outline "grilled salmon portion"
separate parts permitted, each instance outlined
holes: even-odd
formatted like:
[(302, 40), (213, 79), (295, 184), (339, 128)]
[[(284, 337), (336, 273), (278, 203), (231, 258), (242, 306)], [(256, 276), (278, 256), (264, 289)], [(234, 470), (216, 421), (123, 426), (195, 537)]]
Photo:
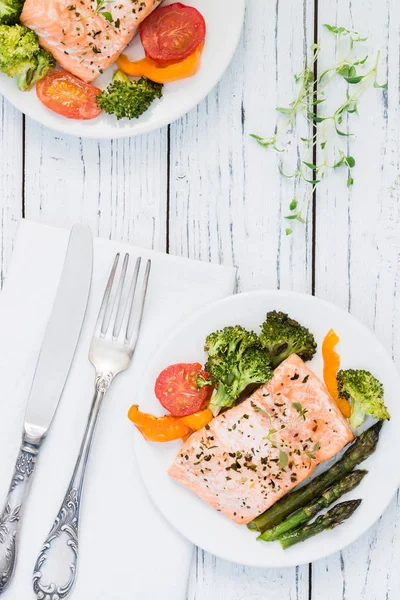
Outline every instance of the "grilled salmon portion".
[(200, 498), (237, 523), (246, 524), (263, 512), (310, 475), (318, 464), (335, 456), (353, 437), (352, 432), (324, 385), (308, 366), (297, 355), (292, 355), (276, 369), (272, 380), (239, 405), (220, 415), (203, 429), (191, 435), (179, 452), (168, 473), (171, 477), (197, 494)]
[(50, 51), (59, 64), (66, 70), (87, 82), (91, 82), (111, 64), (115, 61), (136, 33), (141, 22), (160, 4), (162, 0), (26, 0), (20, 19), (22, 23), (36, 32), (41, 46)]

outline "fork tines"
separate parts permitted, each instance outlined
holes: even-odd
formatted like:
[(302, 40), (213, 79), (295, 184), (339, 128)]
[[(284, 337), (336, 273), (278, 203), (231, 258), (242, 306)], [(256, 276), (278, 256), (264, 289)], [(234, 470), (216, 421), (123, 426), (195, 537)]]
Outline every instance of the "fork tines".
[(151, 266), (151, 260), (147, 261), (140, 294), (136, 300), (136, 292), (142, 261), (141, 257), (137, 258), (133, 273), (131, 278), (127, 277), (130, 258), (129, 253), (125, 254), (118, 278), (116, 276), (120, 259), (119, 252), (115, 258), (105, 291), (95, 328), (95, 335), (104, 338), (112, 331), (112, 338), (117, 339), (121, 337), (127, 345), (135, 344), (138, 337), (142, 320)]

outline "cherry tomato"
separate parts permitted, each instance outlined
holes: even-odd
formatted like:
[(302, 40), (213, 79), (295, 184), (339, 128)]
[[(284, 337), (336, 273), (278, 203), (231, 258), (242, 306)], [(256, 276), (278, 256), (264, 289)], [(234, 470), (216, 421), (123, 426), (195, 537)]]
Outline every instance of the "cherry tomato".
[(159, 63), (176, 62), (183, 60), (192, 54), (204, 40), (206, 33), (206, 26), (204, 18), (197, 9), (178, 2), (167, 6), (159, 8), (143, 21), (140, 27), (140, 35), (146, 56)]
[(203, 369), (200, 363), (195, 363), (189, 364), (181, 363), (170, 366), (162, 371), (156, 380), (155, 389), (155, 394), (163, 407), (173, 415), (178, 417), (182, 417), (190, 415), (200, 411), (206, 407), (212, 392), (212, 387), (208, 386), (198, 389), (197, 384), (197, 377), (200, 375), (207, 379), (208, 374)]
[(55, 112), (68, 118), (82, 120), (88, 120), (96, 117), (102, 112), (96, 102), (96, 96), (100, 94), (101, 90), (89, 84), (62, 70), (51, 71), (41, 80), (37, 83), (36, 88), (37, 96), (46, 107)]

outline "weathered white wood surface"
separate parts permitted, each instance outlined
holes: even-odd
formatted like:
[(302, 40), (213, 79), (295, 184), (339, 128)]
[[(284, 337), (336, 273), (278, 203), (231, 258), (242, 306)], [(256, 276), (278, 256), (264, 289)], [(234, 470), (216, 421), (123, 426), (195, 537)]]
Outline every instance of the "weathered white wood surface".
[(14, 238), (18, 224), (23, 212), (23, 196), (22, 192), (23, 182), (23, 116), (0, 96), (0, 201), (1, 219), (0, 270), (0, 286), (2, 286), (12, 252)]
[[(397, 360), (400, 321), (398, 297), (400, 233), (399, 198), (400, 185), (398, 149), (400, 140), (399, 55), (400, 7), (397, 0), (334, 0), (249, 0), (244, 33), (236, 58), (220, 84), (200, 106), (168, 129), (140, 138), (105, 143), (64, 137), (27, 120), (25, 127), (21, 115), (3, 100), (0, 106), (0, 196), (1, 218), (0, 281), (7, 271), (17, 222), (21, 215), (53, 224), (67, 225), (77, 220), (86, 222), (100, 235), (195, 258), (239, 266), (239, 290), (283, 287), (305, 292), (312, 292), (338, 303), (373, 328)], [(280, 118), (273, 107), (289, 103), (294, 93), (293, 73), (301, 70), (306, 48), (314, 41), (314, 18), (318, 15), (319, 32), (325, 22), (352, 27), (370, 36), (370, 48), (383, 50), (381, 78), (390, 80), (387, 94), (373, 89), (361, 100), (361, 116), (352, 125), (357, 137), (350, 142), (357, 163), (355, 187), (348, 193), (341, 174), (334, 175), (318, 193), (315, 215), (315, 238), (311, 213), (306, 228), (297, 227), (292, 237), (286, 238), (282, 217), (294, 192), (291, 181), (282, 180), (277, 171), (277, 157), (257, 146), (248, 133), (271, 134)], [(314, 565), (284, 570), (251, 569), (227, 563), (199, 550), (194, 558), (188, 589), (188, 600), (397, 600), (400, 595), (400, 572), (397, 567), (400, 545), (397, 525), (400, 517), (396, 499), (376, 527), (346, 551)], [(323, 37), (326, 49), (320, 63), (334, 61), (336, 47)]]
[(26, 217), (57, 225), (71, 224), (78, 219), (88, 223), (97, 235), (126, 241), (160, 250), (165, 250), (166, 238), (167, 164), (167, 129), (139, 138), (101, 142), (61, 136), (28, 119), (26, 125), (25, 170), (25, 197)]
[[(341, 2), (343, 1), (319, 2), (320, 31), (323, 23), (337, 23), (370, 37), (366, 46), (371, 57), (381, 48), (382, 53), (380, 80), (389, 84), (387, 93), (374, 89), (367, 92), (360, 101), (360, 117), (351, 119), (350, 130), (357, 135), (349, 142), (351, 153), (357, 161), (354, 186), (349, 193), (345, 185), (345, 174), (337, 174), (333, 185), (327, 181), (318, 198), (316, 218), (316, 294), (341, 305), (374, 330), (399, 365), (400, 322), (398, 289), (400, 272), (399, 268), (400, 234), (399, 209), (400, 192), (399, 163), (400, 131), (399, 49), (400, 35), (400, 5), (394, 0)], [(399, 521), (400, 515), (398, 495), (378, 523), (356, 543), (341, 553), (313, 565), (312, 598), (328, 600), (395, 600), (400, 597), (400, 572), (398, 566), (400, 551)], [(326, 60), (330, 61), (335, 50), (328, 37), (324, 36), (329, 52)], [(342, 97), (346, 90), (340, 89), (337, 97)]]

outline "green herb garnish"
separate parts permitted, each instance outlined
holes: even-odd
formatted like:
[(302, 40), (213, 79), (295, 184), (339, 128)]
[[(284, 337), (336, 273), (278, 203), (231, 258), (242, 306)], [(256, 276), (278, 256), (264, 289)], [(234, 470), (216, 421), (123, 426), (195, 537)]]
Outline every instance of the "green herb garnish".
[(288, 454), (282, 450), (280, 448), (279, 453), (279, 465), (281, 469), (285, 468), (287, 466), (288, 462)]
[(306, 420), (306, 416), (305, 416), (308, 411), (308, 409), (307, 408), (303, 408), (301, 404), (297, 402), (292, 403), (292, 405), (296, 410), (298, 413), (298, 415), (301, 419), (302, 417), (304, 421)]
[[(304, 147), (297, 169), (287, 172), (281, 159), (279, 169), (282, 176), (293, 180), (296, 197), (289, 202), (289, 211), (284, 218), (290, 221), (304, 223), (307, 206), (319, 183), (326, 177), (328, 172), (340, 168), (347, 171), (346, 184), (349, 189), (354, 183), (353, 171), (357, 160), (340, 146), (342, 138), (349, 140), (353, 134), (348, 129), (348, 117), (358, 113), (358, 105), (361, 94), (371, 85), (376, 88), (387, 88), (387, 84), (380, 85), (377, 81), (377, 75), (380, 53), (378, 52), (374, 63), (368, 68), (368, 55), (360, 55), (355, 50), (356, 46), (368, 39), (357, 32), (333, 25), (325, 24), (325, 28), (338, 38), (338, 43), (343, 42), (347, 45), (347, 52), (344, 58), (326, 69), (320, 74), (316, 75), (318, 58), (321, 52), (321, 43), (314, 44), (310, 47), (312, 55), (301, 73), (293, 75), (299, 87), (297, 97), (287, 106), (279, 106), (275, 109), (284, 117), (282, 124), (278, 126), (273, 136), (265, 138), (255, 134), (250, 134), (260, 146), (274, 150), (279, 153), (285, 153), (286, 147), (282, 138), (284, 134), (291, 134), (295, 127), (296, 118), (301, 114), (305, 117), (311, 129), (312, 134), (310, 138), (301, 137)], [(323, 105), (326, 101), (331, 84), (335, 85), (338, 79), (343, 80), (349, 85), (343, 102), (333, 111), (325, 112)], [(286, 235), (292, 235), (292, 227), (286, 227)], [(322, 160), (317, 160), (317, 153), (322, 155)], [(302, 200), (300, 207), (298, 198), (301, 194)]]
[(316, 442), (310, 452), (304, 452), (304, 453), (307, 457), (311, 459), (315, 459), (316, 457), (314, 453), (319, 449), (320, 449), (320, 443), (318, 442)]

